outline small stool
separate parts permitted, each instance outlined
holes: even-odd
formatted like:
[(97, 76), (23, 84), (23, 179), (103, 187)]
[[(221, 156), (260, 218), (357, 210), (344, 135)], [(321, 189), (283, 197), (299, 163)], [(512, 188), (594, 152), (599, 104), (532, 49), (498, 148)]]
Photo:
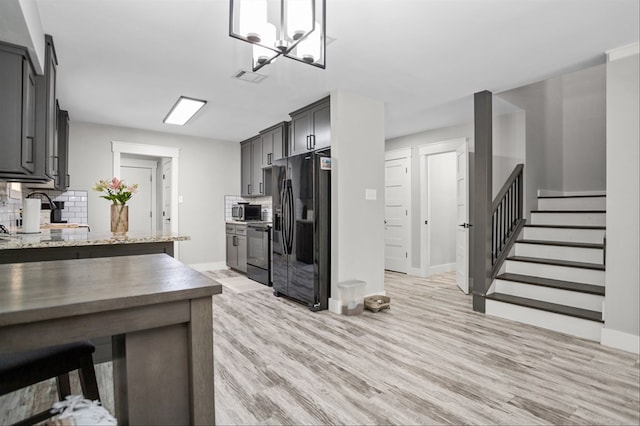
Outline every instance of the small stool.
[[(91, 400), (100, 400), (92, 356), (96, 348), (90, 341), (82, 341), (29, 351), (0, 355), (0, 396), (51, 378), (56, 377), (58, 394), (60, 400), (71, 394), (69, 375), (70, 371), (79, 370), (79, 377), (84, 397)], [(48, 409), (16, 424), (17, 425), (35, 424), (51, 417)]]

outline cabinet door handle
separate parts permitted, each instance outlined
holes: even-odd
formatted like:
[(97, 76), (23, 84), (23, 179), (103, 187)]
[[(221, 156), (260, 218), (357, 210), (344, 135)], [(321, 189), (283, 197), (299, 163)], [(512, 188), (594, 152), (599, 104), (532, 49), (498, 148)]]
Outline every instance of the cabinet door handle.
[(316, 134), (312, 135), (311, 136), (312, 143), (311, 148), (314, 149), (316, 144), (316, 139), (315, 135)]
[(248, 188), (247, 193), (250, 194), (251, 194), (251, 184), (248, 184), (247, 186)]
[(268, 153), (267, 158), (267, 164), (270, 165), (272, 164), (272, 153)]
[(306, 137), (306, 149), (309, 150), (310, 148), (310, 137), (308, 134)]
[(262, 195), (263, 191), (263, 184), (261, 181), (260, 183), (259, 190), (260, 188), (259, 193), (261, 193)]

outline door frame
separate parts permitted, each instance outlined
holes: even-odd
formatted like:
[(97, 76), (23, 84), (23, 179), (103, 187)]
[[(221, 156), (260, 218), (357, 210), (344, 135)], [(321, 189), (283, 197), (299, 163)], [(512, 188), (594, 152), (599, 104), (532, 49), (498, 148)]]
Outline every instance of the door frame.
[[(151, 145), (147, 144), (132, 143), (117, 141), (112, 141), (112, 176), (119, 176), (122, 160), (122, 154), (129, 154), (157, 158), (171, 158), (171, 171), (172, 175), (171, 190), (171, 215), (172, 219), (171, 224), (171, 234), (179, 235), (179, 223), (178, 216), (179, 212), (178, 205), (178, 191), (179, 163), (180, 149), (176, 147)], [(174, 242), (174, 257), (179, 260), (179, 242)]]
[[(419, 271), (419, 275), (423, 277), (427, 277), (430, 269), (429, 258), (429, 249), (431, 236), (429, 226), (423, 222), (428, 215), (428, 200), (429, 196), (427, 159), (428, 156), (452, 152), (455, 153), (457, 149), (463, 146), (468, 159), (469, 151), (469, 143), (467, 137), (454, 139), (442, 141), (419, 146), (418, 148), (420, 169), (420, 251), (421, 255)], [(469, 176), (467, 172), (467, 189), (466, 193), (467, 199), (467, 210), (469, 207)]]
[[(402, 159), (408, 159), (406, 181), (407, 200), (408, 204), (406, 223), (407, 224), (404, 235), (405, 247), (407, 255), (405, 269), (404, 273), (410, 274), (414, 268), (412, 268), (412, 241), (411, 237), (412, 233), (412, 211), (411, 180), (412, 172), (411, 168), (412, 158), (412, 148), (408, 147), (385, 152), (385, 157), (384, 162), (388, 161)], [(386, 207), (386, 193), (385, 195), (385, 209)], [(386, 180), (385, 182), (385, 189), (386, 187)]]

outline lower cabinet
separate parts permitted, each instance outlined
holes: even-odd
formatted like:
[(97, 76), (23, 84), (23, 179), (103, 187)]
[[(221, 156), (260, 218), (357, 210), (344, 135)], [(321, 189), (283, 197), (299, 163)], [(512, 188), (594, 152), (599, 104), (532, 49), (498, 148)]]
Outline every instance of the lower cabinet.
[(247, 269), (247, 250), (246, 229), (246, 225), (230, 224), (226, 224), (226, 263), (229, 267), (246, 273)]

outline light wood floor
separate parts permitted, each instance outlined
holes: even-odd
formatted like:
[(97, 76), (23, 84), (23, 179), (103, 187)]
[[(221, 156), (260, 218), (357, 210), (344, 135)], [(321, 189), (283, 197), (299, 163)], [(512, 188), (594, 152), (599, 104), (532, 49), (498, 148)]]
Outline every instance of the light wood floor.
[[(217, 424), (607, 424), (640, 424), (640, 362), (638, 356), (565, 335), (476, 313), (471, 310), (470, 298), (456, 288), (453, 274), (441, 274), (426, 280), (387, 272), (385, 287), (391, 302), (391, 310), (348, 317), (323, 311), (315, 313), (286, 299), (272, 297), (270, 288), (240, 293), (227, 292), (214, 297), (215, 395)], [(9, 422), (17, 404), (32, 405), (46, 393), (33, 387), (32, 391), (0, 401), (0, 425)], [(110, 364), (100, 364), (98, 368), (98, 377), (106, 408), (112, 407), (112, 395), (105, 395), (110, 373)]]

